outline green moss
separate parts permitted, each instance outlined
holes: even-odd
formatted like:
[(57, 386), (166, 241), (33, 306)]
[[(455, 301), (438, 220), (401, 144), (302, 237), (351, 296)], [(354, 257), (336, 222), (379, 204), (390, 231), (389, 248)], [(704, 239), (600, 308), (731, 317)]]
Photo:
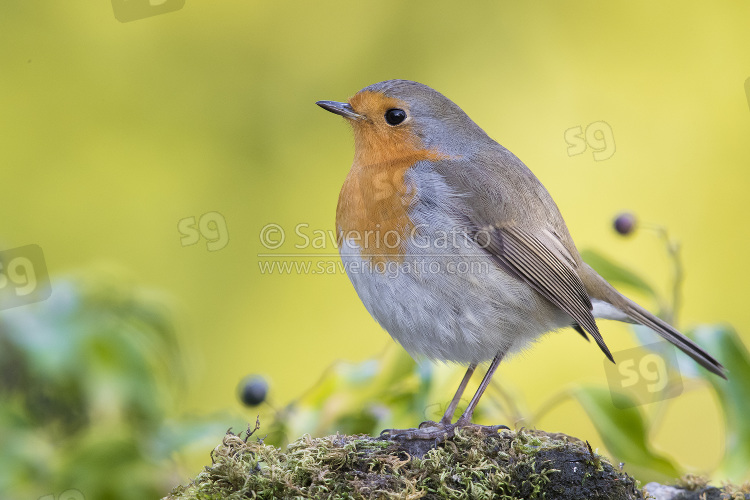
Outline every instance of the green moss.
[(691, 474), (686, 474), (676, 481), (675, 487), (685, 491), (679, 496), (679, 500), (747, 500), (750, 496), (750, 482), (738, 485), (726, 482), (720, 487), (709, 486), (710, 478)]
[(237, 435), (229, 433), (211, 454), (212, 463), (190, 484), (176, 488), (166, 499), (173, 499), (324, 498), (357, 499), (381, 498), (400, 499), (483, 499), (602, 498), (613, 499), (642, 498), (633, 479), (613, 467), (602, 457), (594, 456), (585, 444), (574, 438), (537, 431), (506, 431), (490, 436), (468, 429), (457, 431), (455, 436), (438, 445), (425, 449), (406, 441), (398, 442), (366, 436), (333, 435), (320, 438), (303, 437), (291, 444), (285, 452), (251, 437), (253, 432)]
[(677, 479), (675, 486), (679, 488), (691, 491), (702, 489), (708, 486), (709, 478), (702, 476), (691, 474), (686, 474)]

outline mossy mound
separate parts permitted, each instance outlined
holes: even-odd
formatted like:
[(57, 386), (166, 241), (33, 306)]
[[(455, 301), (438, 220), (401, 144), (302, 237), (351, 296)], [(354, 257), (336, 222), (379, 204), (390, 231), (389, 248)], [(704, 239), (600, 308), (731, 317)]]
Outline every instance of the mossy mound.
[(259, 498), (434, 499), (533, 499), (537, 498), (574, 499), (643, 499), (635, 480), (610, 464), (606, 459), (593, 453), (587, 444), (568, 436), (537, 431), (506, 431), (492, 436), (465, 429), (457, 431), (455, 436), (426, 450), (410, 450), (410, 443), (362, 436), (337, 435), (320, 438), (304, 437), (291, 444), (285, 452), (251, 437), (252, 432), (238, 435), (228, 433), (211, 455), (213, 463), (190, 484), (178, 487), (166, 498), (206, 500)]

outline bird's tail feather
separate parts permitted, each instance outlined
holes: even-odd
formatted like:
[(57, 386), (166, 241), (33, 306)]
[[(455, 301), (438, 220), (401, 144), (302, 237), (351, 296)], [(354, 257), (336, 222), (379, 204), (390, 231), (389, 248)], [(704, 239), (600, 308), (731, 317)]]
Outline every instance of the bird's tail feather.
[(665, 321), (657, 317), (636, 303), (621, 294), (606, 281), (588, 266), (584, 263), (584, 272), (582, 277), (591, 297), (607, 302), (637, 323), (647, 327), (653, 330), (685, 353), (706, 369), (726, 380), (726, 369), (712, 356), (694, 342)]
[(725, 379), (726, 379), (726, 369), (712, 356), (690, 339), (681, 333), (665, 321), (659, 318), (647, 311), (637, 304), (624, 297), (627, 305), (622, 308), (623, 312), (638, 323), (647, 327), (653, 330), (684, 352), (702, 366), (711, 372)]

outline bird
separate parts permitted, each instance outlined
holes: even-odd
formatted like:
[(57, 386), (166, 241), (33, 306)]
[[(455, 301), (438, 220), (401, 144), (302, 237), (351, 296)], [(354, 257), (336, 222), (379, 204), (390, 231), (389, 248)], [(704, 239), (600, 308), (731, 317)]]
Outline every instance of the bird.
[[(494, 140), (455, 103), (427, 85), (407, 80), (389, 80), (369, 85), (344, 102), (321, 100), (315, 104), (346, 119), (353, 129), (354, 159), (339, 194), (335, 220), (338, 249), (347, 275), (368, 312), (412, 357), (469, 365), (466, 373), (440, 422), (424, 422), (414, 429), (388, 430), (388, 434), (408, 439), (439, 439), (452, 436), (457, 428), (472, 426), (494, 432), (507, 426), (478, 426), (472, 423), (473, 412), (503, 358), (524, 349), (547, 334), (571, 327), (587, 340), (592, 337), (608, 360), (615, 361), (600, 332), (596, 319), (613, 320), (647, 326), (708, 370), (726, 380), (726, 369), (712, 356), (678, 330), (623, 295), (582, 260), (559, 209), (544, 185), (518, 157)], [(489, 361), (489, 367), (472, 399), (458, 419), (452, 420), (467, 385), (478, 365)]]

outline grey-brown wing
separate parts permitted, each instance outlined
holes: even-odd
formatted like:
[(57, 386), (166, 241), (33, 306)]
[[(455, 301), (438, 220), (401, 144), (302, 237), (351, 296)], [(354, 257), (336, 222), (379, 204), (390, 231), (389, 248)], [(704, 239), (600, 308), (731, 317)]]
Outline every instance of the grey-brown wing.
[(555, 251), (538, 238), (518, 226), (497, 227), (489, 226), (478, 230), (475, 234), (475, 240), (500, 266), (531, 286), (539, 293), (553, 304), (568, 314), (578, 326), (590, 334), (608, 359), (615, 362), (600, 333), (592, 313), (592, 305), (585, 287), (574, 267)]

